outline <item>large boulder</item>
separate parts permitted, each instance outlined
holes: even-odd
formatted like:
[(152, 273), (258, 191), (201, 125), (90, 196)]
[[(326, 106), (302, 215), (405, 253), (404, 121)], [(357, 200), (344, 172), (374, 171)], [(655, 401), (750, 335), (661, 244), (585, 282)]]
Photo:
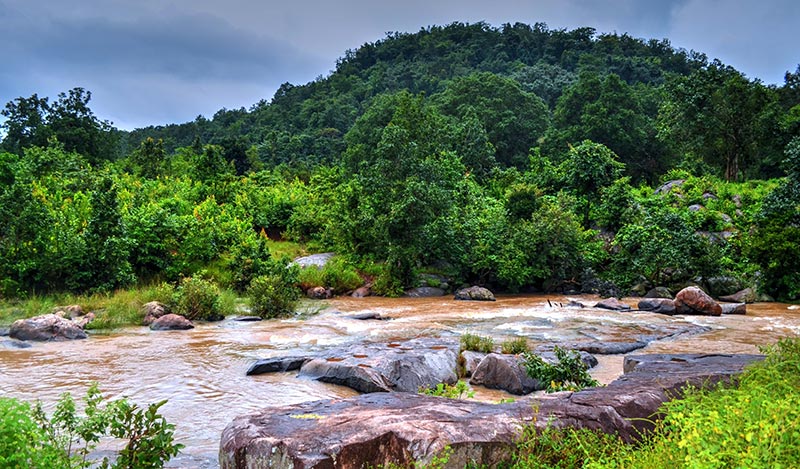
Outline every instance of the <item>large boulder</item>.
[(483, 287), (477, 286), (470, 287), (459, 290), (455, 293), (454, 300), (490, 301), (496, 301), (494, 294), (489, 290)]
[[(549, 383), (543, 383), (529, 376), (523, 364), (525, 359), (519, 355), (497, 354), (492, 353), (484, 357), (473, 372), (469, 384), (482, 385), (491, 389), (500, 389), (516, 395), (522, 395), (546, 388)], [(590, 353), (580, 351), (581, 359), (588, 368), (596, 366), (598, 362)], [(541, 352), (537, 354), (548, 363), (557, 363), (557, 358), (553, 352)]]
[(679, 398), (687, 384), (699, 387), (712, 386), (721, 381), (728, 381), (750, 363), (764, 357), (749, 355), (651, 355), (630, 357), (626, 365), (629, 372), (607, 386), (570, 393), (560, 393), (537, 400), (524, 399), (501, 405), (404, 393), (374, 393), (347, 399), (326, 400), (279, 407), (271, 407), (234, 419), (224, 430), (221, 437), (219, 462), (222, 469), (240, 469), (260, 467), (309, 469), (314, 468), (409, 467), (417, 464), (426, 465), (449, 448), (450, 454), (444, 468), (460, 468), (469, 465), (496, 467), (510, 456), (525, 426), (586, 428), (616, 434), (628, 441), (636, 440), (652, 428), (660, 406), (669, 399)]
[(642, 311), (646, 311), (656, 313), (669, 315), (673, 315), (677, 314), (675, 304), (672, 299), (662, 298), (644, 298), (638, 302), (637, 308)]
[(186, 330), (194, 328), (194, 326), (190, 320), (181, 315), (171, 313), (160, 317), (152, 322), (150, 325), (150, 329), (156, 331), (179, 330)]
[(169, 310), (167, 306), (157, 301), (153, 301), (146, 303), (142, 306), (142, 310), (144, 314), (144, 318), (142, 324), (148, 326), (154, 322), (157, 319), (169, 313)]
[(471, 377), (481, 362), (488, 354), (486, 353), (474, 351), (465, 350), (461, 352), (461, 360), (463, 364), (463, 369), (465, 377)]
[(632, 309), (629, 305), (623, 302), (616, 298), (612, 297), (610, 298), (606, 298), (595, 304), (595, 307), (598, 308), (616, 311), (624, 311)]
[(719, 297), (720, 301), (735, 303), (752, 303), (757, 301), (758, 297), (757, 293), (751, 288), (746, 288), (733, 294)]
[(404, 296), (414, 298), (420, 298), (437, 297), (444, 296), (445, 290), (435, 287), (424, 286), (407, 290), (404, 294)]
[(458, 344), (434, 339), (416, 339), (404, 342), (362, 344), (346, 348), (329, 351), (322, 356), (311, 359), (301, 366), (299, 376), (320, 381), (347, 386), (359, 392), (386, 392), (390, 391), (417, 392), (420, 387), (433, 387), (440, 383), (454, 384), (457, 380), (456, 367), (458, 352)]
[(67, 340), (86, 339), (88, 336), (79, 325), (70, 320), (55, 314), (48, 314), (26, 319), (17, 320), (10, 326), (9, 337), (20, 340), (49, 341), (60, 341)]
[(674, 301), (677, 314), (696, 315), (721, 316), (722, 312), (721, 306), (702, 290), (698, 287), (688, 287), (678, 292)]

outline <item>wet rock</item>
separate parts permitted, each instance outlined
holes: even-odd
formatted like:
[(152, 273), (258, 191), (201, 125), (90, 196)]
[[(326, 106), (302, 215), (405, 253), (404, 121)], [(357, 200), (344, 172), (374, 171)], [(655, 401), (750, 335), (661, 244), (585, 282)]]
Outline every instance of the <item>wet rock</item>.
[(81, 306), (76, 304), (71, 305), (63, 306), (58, 306), (52, 309), (52, 313), (65, 318), (72, 319), (83, 316), (86, 314)]
[(232, 319), (233, 321), (240, 322), (258, 322), (263, 320), (261, 317), (257, 316), (237, 316)]
[(194, 326), (191, 321), (184, 317), (185, 316), (170, 313), (160, 317), (152, 322), (149, 326), (151, 330), (157, 331), (178, 330), (186, 330), (194, 328)]
[(718, 277), (710, 277), (706, 279), (706, 284), (708, 285), (709, 293), (716, 297), (731, 295), (741, 290), (742, 286), (741, 281), (735, 277), (725, 276), (720, 276)]
[(72, 319), (72, 322), (80, 328), (85, 330), (86, 325), (95, 319), (96, 316), (94, 312), (90, 312), (83, 315)]
[(757, 299), (757, 295), (755, 291), (751, 288), (746, 288), (735, 293), (730, 295), (720, 296), (719, 299), (720, 301), (736, 303), (754, 303)]
[(586, 306), (582, 303), (574, 300), (570, 300), (569, 303), (566, 304), (565, 307), (572, 308), (583, 308)]
[(641, 282), (632, 286), (629, 291), (630, 295), (636, 297), (642, 297), (650, 290), (652, 285), (648, 282)]
[(486, 353), (465, 350), (460, 353), (463, 359), (465, 375), (468, 377), (472, 376), (477, 368), (481, 362), (488, 354)]
[(298, 370), (302, 367), (303, 364), (312, 359), (312, 357), (306, 356), (292, 356), (290, 357), (279, 357), (263, 359), (257, 361), (247, 370), (246, 375), (254, 375), (277, 372), (284, 372)]
[(5, 339), (0, 341), (0, 349), (21, 349), (30, 348), (31, 344), (27, 342), (19, 340), (13, 339)]
[(392, 318), (382, 316), (380, 313), (374, 312), (364, 312), (348, 315), (346, 317), (357, 320), (389, 320)]
[(675, 304), (672, 299), (662, 298), (646, 298), (639, 301), (637, 307), (639, 310), (662, 314), (671, 315), (677, 314)]
[(362, 286), (353, 291), (354, 292), (350, 295), (353, 297), (357, 298), (361, 298), (371, 296), (372, 292), (371, 293), (371, 288), (367, 286)]
[(524, 425), (531, 424), (542, 430), (545, 426), (586, 428), (617, 434), (629, 441), (639, 438), (642, 432), (651, 429), (659, 408), (667, 400), (680, 397), (687, 383), (698, 387), (711, 386), (720, 381), (728, 381), (750, 363), (763, 357), (750, 355), (648, 355), (629, 357), (629, 372), (607, 386), (570, 393), (560, 393), (532, 401), (528, 399), (502, 405), (434, 397), (408, 393), (375, 393), (348, 399), (327, 400), (270, 408), (234, 419), (223, 431), (220, 443), (220, 466), (224, 469), (256, 467), (294, 468), (345, 468), (425, 465), (449, 446), (452, 451), (447, 467), (464, 467), (469, 464), (492, 467), (499, 465), (512, 451)]
[(346, 348), (329, 351), (323, 356), (308, 361), (301, 367), (299, 376), (324, 382), (342, 385), (363, 393), (396, 391), (405, 392), (417, 392), (420, 387), (433, 387), (440, 383), (454, 384), (457, 380), (456, 363), (459, 350), (457, 343), (431, 339), (416, 339), (404, 342), (362, 344)]
[(606, 309), (610, 310), (619, 311), (631, 310), (631, 307), (618, 299), (613, 297), (611, 298), (607, 298), (602, 300), (595, 305), (596, 308)]
[(2, 337), (9, 336), (10, 332), (10, 328), (6, 328), (2, 327), (4, 328), (0, 328), (0, 337)]
[(148, 326), (154, 322), (155, 320), (164, 316), (170, 312), (167, 306), (159, 302), (155, 301), (150, 301), (152, 302), (145, 303), (142, 308), (144, 314), (143, 325)]
[(667, 182), (658, 188), (653, 192), (656, 194), (665, 194), (671, 192), (673, 188), (679, 187), (685, 183), (685, 180), (681, 179), (676, 180), (672, 180)]
[(644, 296), (646, 298), (659, 298), (672, 299), (673, 295), (671, 291), (666, 287), (656, 287), (648, 291)]
[(467, 287), (456, 292), (454, 299), (457, 300), (488, 301), (496, 301), (494, 294), (489, 290), (483, 287), (477, 286)]
[(445, 295), (445, 290), (440, 288), (423, 286), (425, 287), (419, 287), (408, 290), (404, 293), (404, 296), (409, 297), (416, 298), (439, 297)]
[(88, 337), (81, 327), (72, 321), (54, 314), (48, 314), (27, 319), (16, 320), (10, 327), (9, 336), (14, 339), (23, 340), (46, 341), (56, 341), (85, 339)]
[(317, 286), (308, 289), (306, 293), (308, 298), (321, 300), (325, 299), (329, 299), (333, 297), (332, 289), (327, 289), (321, 286)]
[[(637, 332), (631, 331), (625, 334), (628, 339), (607, 341), (603, 340), (597, 340), (581, 342), (562, 342), (558, 344), (561, 348), (588, 352), (592, 354), (624, 354), (644, 347), (651, 342), (688, 335), (694, 335), (710, 331), (709, 327), (683, 323), (670, 323), (649, 326), (643, 325), (637, 327)], [(553, 344), (537, 346), (536, 351), (552, 351)]]
[(677, 314), (707, 315), (712, 316), (721, 316), (722, 310), (718, 303), (707, 294), (697, 287), (687, 287), (680, 291), (676, 296), (674, 302)]
[(634, 340), (632, 341), (600, 342), (580, 344), (576, 344), (570, 349), (586, 352), (590, 354), (607, 355), (625, 354), (645, 347), (649, 342)]
[(320, 269), (326, 265), (329, 260), (335, 256), (335, 253), (330, 252), (326, 253), (320, 253), (294, 259), (294, 260), (291, 264), (297, 265), (302, 268), (314, 267), (315, 268)]
[(746, 315), (746, 303), (721, 303), (720, 305), (722, 309), (722, 315)]

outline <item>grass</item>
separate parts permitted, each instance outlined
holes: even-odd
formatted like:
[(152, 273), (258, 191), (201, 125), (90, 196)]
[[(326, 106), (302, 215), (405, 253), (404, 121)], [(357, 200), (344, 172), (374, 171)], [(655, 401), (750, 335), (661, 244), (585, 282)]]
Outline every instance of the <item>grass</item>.
[(490, 337), (484, 337), (469, 333), (464, 333), (461, 337), (460, 341), (462, 350), (486, 353), (492, 353), (494, 348), (494, 340)]

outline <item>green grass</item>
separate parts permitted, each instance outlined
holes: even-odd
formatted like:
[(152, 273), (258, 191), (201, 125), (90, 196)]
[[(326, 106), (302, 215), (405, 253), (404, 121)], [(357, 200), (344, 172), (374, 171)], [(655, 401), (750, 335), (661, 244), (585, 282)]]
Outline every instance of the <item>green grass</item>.
[(460, 341), (462, 350), (486, 353), (492, 353), (494, 348), (494, 340), (490, 337), (484, 337), (469, 333), (465, 333), (461, 336)]

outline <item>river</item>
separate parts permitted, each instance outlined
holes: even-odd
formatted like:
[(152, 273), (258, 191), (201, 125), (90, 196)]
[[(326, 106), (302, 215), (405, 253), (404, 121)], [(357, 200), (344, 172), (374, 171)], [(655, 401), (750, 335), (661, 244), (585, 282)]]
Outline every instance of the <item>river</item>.
[[(71, 392), (75, 398), (84, 395), (90, 383), (97, 380), (103, 395), (111, 399), (124, 396), (142, 405), (168, 398), (162, 412), (169, 422), (176, 424), (176, 439), (185, 446), (183, 453), (166, 467), (216, 467), (220, 431), (235, 417), (266, 406), (356, 395), (354, 390), (297, 378), (294, 372), (245, 377), (245, 371), (257, 359), (281, 355), (297, 354), (364, 341), (395, 341), (423, 336), (455, 338), (465, 332), (494, 337), (496, 345), (508, 338), (525, 336), (532, 346), (544, 343), (619, 340), (691, 323), (709, 328), (708, 332), (679, 335), (655, 341), (635, 353), (757, 353), (758, 346), (800, 334), (800, 308), (780, 303), (749, 304), (747, 316), (698, 317), (668, 316), (639, 312), (615, 312), (589, 308), (565, 307), (571, 299), (590, 305), (598, 300), (591, 296), (535, 296), (499, 296), (496, 302), (466, 302), (443, 298), (338, 298), (324, 302), (305, 302), (301, 308), (310, 313), (305, 318), (251, 322), (226, 321), (202, 324), (190, 331), (153, 332), (144, 327), (130, 327), (107, 334), (94, 334), (86, 341), (36, 343), (29, 349), (0, 349), (0, 395), (30, 400), (39, 398), (50, 408), (62, 392)], [(621, 374), (623, 355), (598, 356), (601, 364), (590, 372), (601, 382), (608, 383)], [(392, 319), (384, 321), (350, 319), (347, 315), (371, 311)], [(507, 396), (500, 392), (476, 388), (476, 398), (495, 401)]]

